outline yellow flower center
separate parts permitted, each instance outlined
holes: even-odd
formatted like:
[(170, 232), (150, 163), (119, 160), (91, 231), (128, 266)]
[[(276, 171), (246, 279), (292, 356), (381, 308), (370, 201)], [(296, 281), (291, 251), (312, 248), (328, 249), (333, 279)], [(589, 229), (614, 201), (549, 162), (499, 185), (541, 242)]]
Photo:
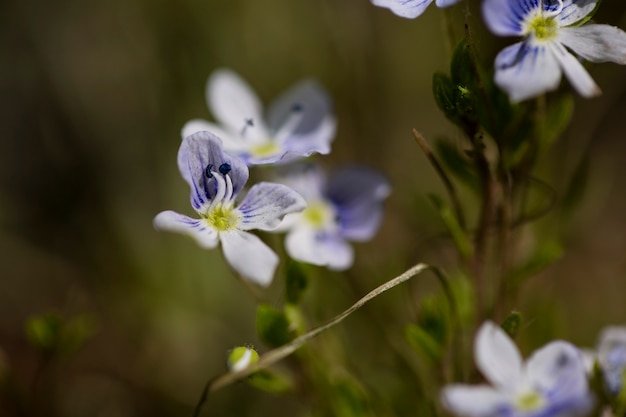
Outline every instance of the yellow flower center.
[(218, 231), (227, 231), (236, 227), (239, 223), (240, 218), (239, 213), (235, 210), (233, 206), (229, 205), (218, 204), (207, 213), (205, 215), (205, 221), (213, 228)]
[(279, 152), (281, 148), (273, 141), (272, 140), (253, 146), (251, 150), (251, 155), (258, 157), (264, 157), (273, 155)]
[(520, 411), (529, 412), (534, 411), (540, 408), (545, 404), (545, 400), (542, 395), (536, 392), (527, 392), (515, 398), (515, 407)]
[(333, 211), (331, 207), (327, 204), (322, 202), (314, 202), (308, 204), (306, 209), (302, 213), (304, 219), (312, 226), (317, 229), (322, 228), (330, 222), (333, 216)]
[(557, 36), (557, 32), (558, 26), (556, 20), (552, 17), (547, 17), (539, 14), (531, 18), (528, 22), (526, 33), (528, 34), (533, 33), (536, 40), (541, 41), (548, 41), (553, 39)]

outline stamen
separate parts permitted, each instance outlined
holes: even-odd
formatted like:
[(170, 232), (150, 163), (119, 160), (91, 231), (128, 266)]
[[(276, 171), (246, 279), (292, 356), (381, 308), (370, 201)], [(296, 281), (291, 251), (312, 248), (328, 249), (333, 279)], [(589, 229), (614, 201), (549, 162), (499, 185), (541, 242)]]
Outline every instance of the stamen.
[(244, 122), (244, 125), (241, 131), (241, 136), (245, 136), (246, 133), (248, 128), (250, 127), (254, 127), (254, 120), (251, 118), (246, 118)]
[(294, 132), (299, 125), (303, 118), (303, 106), (299, 103), (294, 103), (291, 108), (291, 110), (285, 121), (275, 134), (274, 136), (276, 143), (281, 143), (290, 135)]
[(303, 107), (301, 103), (294, 103), (292, 106), (291, 111), (294, 112), (301, 112), (303, 109)]
[(219, 172), (223, 175), (227, 175), (231, 170), (231, 165), (227, 163), (222, 163), (219, 167)]
[(212, 170), (213, 166), (213, 164), (208, 164), (205, 169), (205, 176), (208, 178), (213, 178)]

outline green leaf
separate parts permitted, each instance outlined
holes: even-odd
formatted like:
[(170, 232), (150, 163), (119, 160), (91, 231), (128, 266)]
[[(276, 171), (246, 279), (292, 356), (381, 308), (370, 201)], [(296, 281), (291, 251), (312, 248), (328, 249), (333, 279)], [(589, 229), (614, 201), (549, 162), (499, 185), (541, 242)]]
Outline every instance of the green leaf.
[(509, 288), (514, 288), (520, 285), (528, 278), (537, 274), (544, 269), (552, 264), (563, 256), (564, 251), (561, 245), (555, 242), (547, 242), (537, 249), (529, 259), (528, 259), (522, 264), (513, 269), (506, 281)]
[(455, 145), (444, 139), (440, 139), (435, 142), (435, 149), (437, 154), (450, 173), (469, 188), (477, 193), (480, 193), (481, 186), (479, 178), (475, 171), (474, 166), (471, 162)]
[(410, 324), (405, 327), (405, 337), (410, 346), (425, 360), (432, 364), (436, 364), (440, 362), (442, 355), (442, 350), (441, 346), (435, 338), (424, 329), (414, 324)]
[(518, 333), (521, 327), (523, 321), (523, 317), (521, 313), (514, 310), (504, 321), (501, 325), (502, 328), (513, 340), (516, 339)]
[(308, 286), (307, 276), (304, 269), (304, 265), (298, 262), (291, 260), (288, 264), (286, 274), (286, 301), (290, 304), (299, 304)]
[(53, 351), (58, 347), (60, 338), (62, 323), (61, 317), (58, 314), (50, 313), (45, 315), (33, 317), (27, 320), (26, 325), (26, 336), (32, 345), (44, 351)]
[(294, 382), (285, 375), (265, 369), (252, 373), (245, 381), (250, 385), (258, 389), (269, 393), (278, 394), (290, 393), (293, 390)]
[(360, 417), (371, 416), (370, 407), (367, 396), (361, 387), (354, 382), (342, 377), (339, 381), (332, 383), (330, 401), (334, 416), (339, 417)]
[(474, 72), (475, 74), (475, 65), (472, 61), (472, 52), (468, 43), (464, 40), (458, 44), (453, 53), (450, 68), (451, 79), (454, 84), (462, 86), (469, 89), (473, 87), (476, 82)]
[(277, 347), (287, 343), (292, 340), (292, 336), (288, 319), (284, 313), (266, 304), (262, 304), (257, 307), (256, 324), (257, 332), (261, 340), (269, 346), (272, 347)]
[(42, 351), (49, 353), (59, 353), (68, 354), (73, 353), (80, 349), (95, 333), (96, 325), (92, 317), (85, 315), (79, 315), (66, 319), (55, 313), (49, 313), (44, 315), (32, 317), (27, 320), (25, 327), (26, 335), (31, 344)]
[(449, 120), (458, 125), (463, 123), (457, 111), (456, 100), (456, 86), (447, 74), (440, 72), (436, 72), (433, 76), (432, 83), (433, 93), (435, 101), (439, 108)]
[(616, 396), (614, 402), (614, 407), (613, 407), (615, 416), (622, 416), (626, 415), (626, 368), (624, 368), (622, 372), (622, 382), (621, 387), (619, 392)]
[(441, 218), (452, 237), (459, 252), (463, 259), (468, 259), (472, 254), (473, 248), (469, 238), (466, 233), (459, 224), (457, 219), (448, 204), (438, 196), (432, 194), (427, 196), (438, 212)]

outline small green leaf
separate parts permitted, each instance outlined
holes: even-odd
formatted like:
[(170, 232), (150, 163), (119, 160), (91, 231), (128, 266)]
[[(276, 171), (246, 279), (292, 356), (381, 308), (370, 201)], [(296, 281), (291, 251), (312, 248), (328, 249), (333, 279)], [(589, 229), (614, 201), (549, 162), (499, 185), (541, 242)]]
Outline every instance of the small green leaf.
[(256, 324), (257, 332), (261, 340), (269, 346), (272, 347), (277, 347), (287, 343), (292, 339), (292, 335), (290, 329), (289, 321), (284, 313), (266, 304), (262, 304), (257, 307)]
[(427, 196), (438, 212), (441, 218), (452, 237), (459, 252), (463, 259), (468, 259), (471, 255), (473, 251), (473, 247), (467, 234), (461, 227), (457, 219), (448, 204), (438, 196), (432, 194)]
[(88, 339), (92, 337), (95, 332), (96, 326), (93, 319), (87, 315), (79, 315), (66, 319), (55, 313), (49, 313), (39, 316), (32, 317), (26, 321), (25, 327), (26, 335), (31, 344), (42, 351), (50, 353), (54, 352), (66, 354), (73, 353), (80, 349)]
[(410, 324), (405, 327), (405, 337), (410, 346), (424, 359), (433, 364), (440, 362), (441, 358), (442, 350), (441, 346), (434, 337), (422, 328), (414, 324)]
[(448, 170), (452, 175), (467, 186), (472, 190), (478, 193), (480, 192), (481, 186), (480, 181), (475, 171), (474, 164), (453, 144), (446, 140), (440, 139), (435, 142), (435, 149), (437, 154)]
[(58, 348), (60, 338), (62, 323), (61, 318), (58, 314), (50, 313), (45, 315), (33, 317), (27, 320), (26, 325), (26, 335), (31, 344), (43, 351), (52, 351)]
[(457, 111), (456, 100), (456, 86), (448, 76), (445, 73), (437, 72), (433, 75), (432, 85), (434, 98), (439, 108), (449, 120), (458, 125), (462, 123)]
[(343, 377), (341, 380), (332, 383), (330, 400), (333, 411), (333, 415), (337, 417), (363, 417), (371, 415), (369, 402), (366, 394), (358, 384)]
[(252, 373), (245, 381), (250, 385), (258, 389), (269, 393), (278, 394), (284, 394), (293, 391), (293, 382), (285, 375), (265, 369)]
[(521, 313), (514, 310), (504, 321), (501, 325), (502, 328), (513, 340), (516, 339), (518, 333), (521, 327), (523, 321), (523, 317)]
[(561, 245), (555, 242), (547, 242), (537, 249), (529, 259), (528, 259), (522, 264), (513, 269), (506, 281), (508, 284), (509, 288), (514, 288), (520, 285), (528, 278), (537, 274), (544, 269), (552, 264), (563, 256), (564, 251)]
[(305, 266), (298, 262), (291, 260), (288, 264), (286, 274), (286, 301), (290, 304), (298, 304), (301, 300), (308, 286), (307, 276), (304, 270)]

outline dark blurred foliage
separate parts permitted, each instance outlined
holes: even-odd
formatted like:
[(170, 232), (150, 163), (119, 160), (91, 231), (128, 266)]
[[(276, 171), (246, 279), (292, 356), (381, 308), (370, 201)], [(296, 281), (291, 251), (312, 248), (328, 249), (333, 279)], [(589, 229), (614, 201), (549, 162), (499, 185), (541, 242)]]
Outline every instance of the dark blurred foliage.
[[(445, 265), (452, 260), (449, 240), (441, 237), (442, 226), (424, 195), (444, 190), (409, 133), (414, 126), (432, 141), (443, 135), (455, 141), (460, 135), (435, 107), (430, 84), (433, 71), (447, 71), (451, 46), (443, 34), (443, 11), (432, 7), (420, 20), (403, 20), (362, 0), (178, 0), (43, 1), (19, 0), (0, 4), (0, 353), (0, 416), (190, 416), (206, 379), (224, 371), (226, 352), (235, 345), (258, 342), (254, 328), (255, 301), (225, 267), (219, 251), (206, 252), (180, 236), (156, 233), (150, 224), (155, 213), (170, 208), (189, 213), (188, 191), (174, 163), (183, 122), (194, 117), (210, 118), (204, 100), (205, 79), (215, 67), (230, 67), (248, 80), (266, 103), (303, 76), (317, 78), (333, 96), (340, 128), (330, 156), (318, 159), (329, 167), (351, 162), (368, 164), (385, 172), (394, 186), (383, 228), (375, 241), (357, 245), (357, 264), (346, 277), (319, 268), (305, 303), (314, 325), (339, 312), (368, 290), (420, 260)], [(577, 100), (574, 121), (537, 174), (562, 194), (582, 160), (589, 164), (583, 201), (566, 219), (548, 216), (526, 232), (529, 246), (542, 239), (559, 239), (566, 247), (565, 257), (550, 269), (530, 281), (520, 306), (534, 331), (530, 345), (537, 346), (555, 334), (581, 344), (593, 345), (596, 332), (605, 324), (626, 322), (626, 195), (623, 179), (626, 175), (626, 68), (611, 64), (591, 66), (591, 73), (606, 94), (594, 100)], [(414, 304), (434, 286), (415, 283), (384, 296), (309, 349), (312, 354), (325, 342), (341, 345), (354, 377), (370, 388), (385, 385), (385, 393), (409, 415), (417, 413), (408, 389), (421, 389), (404, 365), (392, 362), (384, 352), (390, 344), (401, 343), (404, 325), (414, 317)], [(304, 415), (315, 404), (258, 392), (240, 383), (214, 395), (207, 406), (213, 416)], [(486, 66), (509, 40), (493, 40), (481, 26), (476, 1), (469, 16)], [(620, 1), (605, 0), (595, 20), (626, 28), (625, 5)], [(451, 10), (452, 30), (459, 41), (463, 35), (463, 4)], [(469, 192), (465, 197), (471, 215), (476, 202)], [(270, 291), (270, 302), (280, 304), (279, 290)], [(394, 376), (392, 370), (400, 367), (406, 375)], [(330, 382), (340, 370), (328, 374)]]

